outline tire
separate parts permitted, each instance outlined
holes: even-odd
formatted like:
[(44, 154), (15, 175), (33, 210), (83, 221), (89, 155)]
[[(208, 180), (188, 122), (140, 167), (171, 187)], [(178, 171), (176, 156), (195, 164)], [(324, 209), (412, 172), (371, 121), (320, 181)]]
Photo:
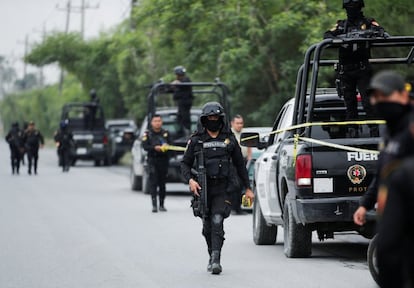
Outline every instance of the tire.
[(141, 191), (142, 189), (142, 177), (140, 176), (136, 176), (134, 172), (133, 168), (131, 165), (130, 173), (130, 177), (131, 189), (134, 191)]
[(104, 161), (104, 166), (111, 166), (112, 164), (112, 160), (110, 156), (108, 156), (104, 159), (103, 163)]
[(370, 273), (376, 283), (379, 285), (379, 273), (377, 259), (377, 234), (370, 242), (368, 247), (367, 256), (367, 260), (369, 268)]
[(284, 206), (284, 251), (285, 255), (289, 258), (306, 258), (311, 256), (312, 236), (312, 231), (308, 228), (301, 224), (297, 224), (294, 218), (292, 208), (287, 198), (286, 198)]
[(259, 200), (258, 202), (257, 198), (253, 205), (253, 240), (256, 245), (271, 245), (275, 244), (277, 236), (277, 226), (273, 225), (272, 226), (268, 226), (263, 216), (260, 205)]

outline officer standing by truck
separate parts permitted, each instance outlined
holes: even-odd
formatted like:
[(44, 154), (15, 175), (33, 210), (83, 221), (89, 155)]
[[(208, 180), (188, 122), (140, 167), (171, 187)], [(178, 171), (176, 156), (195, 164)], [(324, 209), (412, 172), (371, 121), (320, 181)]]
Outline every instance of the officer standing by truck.
[[(346, 106), (346, 114), (347, 120), (357, 120), (358, 116), (357, 87), (362, 98), (362, 103), (368, 119), (375, 118), (374, 112), (370, 103), (369, 97), (367, 94), (367, 90), (372, 73), (372, 69), (369, 60), (371, 56), (370, 49), (367, 43), (356, 43), (339, 48), (339, 62), (336, 67), (337, 75), (336, 84), (339, 95), (344, 98)], [(347, 13), (347, 19), (343, 20), (338, 20), (335, 26), (324, 34), (324, 39), (346, 37), (349, 33), (356, 32), (362, 32), (368, 30), (378, 31), (383, 34), (385, 33), (383, 28), (379, 26), (375, 19), (365, 17), (361, 9), (365, 6), (363, 0), (343, 0), (343, 7)], [(349, 137), (358, 137), (358, 130), (354, 127), (349, 127), (348, 131)], [(378, 136), (378, 130), (377, 126), (371, 126), (371, 132), (372, 136)]]
[(62, 120), (60, 123), (60, 128), (56, 133), (54, 137), (57, 147), (59, 159), (59, 163), (62, 167), (62, 171), (64, 172), (68, 172), (71, 164), (71, 150), (73, 149), (74, 145), (73, 135), (71, 131), (69, 130), (68, 125), (68, 120)]
[(209, 102), (204, 105), (200, 118), (200, 122), (202, 129), (193, 134), (188, 143), (186, 151), (183, 158), (181, 168), (183, 176), (189, 184), (191, 192), (198, 197), (201, 188), (191, 171), (197, 154), (203, 153), (204, 162), (202, 164), (206, 171), (208, 215), (203, 215), (203, 229), (202, 233), (206, 240), (210, 257), (207, 270), (213, 274), (219, 274), (223, 271), (220, 262), (221, 250), (223, 245), (224, 237), (223, 223), (225, 218), (229, 217), (231, 210), (231, 200), (232, 196), (229, 190), (228, 184), (231, 177), (231, 165), (234, 165), (238, 175), (241, 179), (246, 191), (245, 196), (253, 202), (254, 195), (251, 189), (247, 172), (244, 164), (244, 160), (238, 143), (225, 121), (223, 106), (216, 102)]
[[(142, 146), (144, 150), (148, 152), (149, 183), (149, 187), (152, 200), (152, 212), (154, 213), (158, 212), (157, 199), (157, 194), (159, 198), (159, 212), (166, 212), (165, 204), (166, 188), (166, 178), (168, 173), (169, 159), (169, 154), (166, 148), (170, 141), (169, 132), (162, 128), (162, 119), (160, 115), (156, 114), (152, 116), (151, 123), (151, 128), (142, 135)], [(157, 188), (159, 188), (158, 193), (157, 192)]]
[(410, 102), (409, 96), (404, 79), (401, 75), (391, 71), (384, 71), (375, 75), (371, 81), (369, 93), (373, 103), (380, 117), (387, 121), (387, 134), (384, 140), (384, 148), (381, 149), (378, 162), (377, 175), (372, 182), (367, 191), (360, 200), (360, 206), (354, 214), (354, 222), (361, 226), (365, 224), (367, 211), (373, 209), (377, 201), (378, 190), (381, 173), (396, 161), (414, 154), (414, 140), (410, 132), (409, 125), (414, 121), (411, 117), (414, 112)]
[[(173, 89), (174, 93), (173, 98), (176, 102), (178, 107), (177, 118), (177, 122), (180, 126), (180, 133), (187, 137), (190, 133), (191, 127), (191, 115), (190, 111), (192, 106), (193, 95), (191, 86), (174, 86)], [(176, 78), (171, 84), (191, 83), (191, 79), (186, 76), (186, 69), (182, 66), (178, 66), (174, 68), (174, 72), (176, 76)]]
[(20, 165), (23, 149), (22, 140), (23, 142), (23, 134), (19, 127), (19, 126), (18, 122), (14, 122), (16, 123), (13, 123), (11, 128), (5, 138), (9, 145), (11, 154), (11, 160), (12, 174), (19, 174)]
[(28, 156), (28, 174), (31, 175), (32, 173), (32, 163), (34, 170), (34, 174), (37, 174), (38, 170), (38, 163), (39, 153), (38, 155), (39, 148), (43, 148), (44, 144), (44, 138), (40, 132), (40, 131), (35, 128), (35, 123), (32, 121), (30, 121), (27, 129), (24, 133), (23, 140), (24, 138), (24, 146)]

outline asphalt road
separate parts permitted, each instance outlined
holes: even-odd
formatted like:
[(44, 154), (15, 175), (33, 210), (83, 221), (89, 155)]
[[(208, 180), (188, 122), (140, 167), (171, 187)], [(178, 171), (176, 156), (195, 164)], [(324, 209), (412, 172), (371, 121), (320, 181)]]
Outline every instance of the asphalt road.
[(283, 234), (280, 228), (277, 244), (273, 246), (255, 246), (252, 240), (251, 215), (230, 217), (225, 223), (226, 239), (222, 255), (223, 274), (216, 276), (206, 273), (207, 253), (201, 233), (201, 221), (193, 217), (189, 205), (189, 196), (185, 194), (172, 194), (166, 199), (167, 213), (152, 214), (149, 196), (129, 190), (128, 169), (124, 167), (93, 167), (90, 162), (81, 163), (66, 175), (58, 169), (55, 151), (46, 149), (40, 152), (39, 176), (29, 176), (24, 166), (19, 176), (11, 176), (8, 148), (4, 142), (0, 142), (0, 244), (0, 288), (34, 288), (65, 287), (76, 288), (177, 287), (181, 288), (190, 287), (273, 287), (376, 287), (370, 276), (366, 262), (367, 241), (357, 235), (340, 235), (336, 239), (321, 243), (314, 239), (313, 256), (308, 259), (287, 259), (283, 253)]

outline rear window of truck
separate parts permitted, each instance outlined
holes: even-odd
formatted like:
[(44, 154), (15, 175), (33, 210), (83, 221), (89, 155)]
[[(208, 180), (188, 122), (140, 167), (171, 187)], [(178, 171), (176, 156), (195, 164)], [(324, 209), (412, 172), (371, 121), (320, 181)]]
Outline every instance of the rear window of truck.
[[(330, 139), (355, 138), (362, 138), (383, 137), (385, 132), (385, 125), (371, 124), (365, 124), (361, 125), (338, 125), (316, 126), (312, 126), (310, 129), (310, 137), (314, 139)], [(342, 122), (346, 121), (346, 110), (343, 102), (336, 102), (324, 103), (316, 103), (313, 114), (313, 123), (320, 122)], [(359, 116), (357, 120), (361, 121), (366, 119), (366, 115), (361, 106), (359, 108)], [(359, 133), (351, 135), (349, 132), (349, 128), (356, 128)]]

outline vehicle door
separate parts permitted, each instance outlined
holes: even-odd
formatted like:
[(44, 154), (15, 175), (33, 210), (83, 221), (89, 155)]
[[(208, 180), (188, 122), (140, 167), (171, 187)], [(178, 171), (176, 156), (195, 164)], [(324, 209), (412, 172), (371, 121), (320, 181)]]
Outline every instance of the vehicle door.
[[(272, 134), (269, 138), (269, 146), (257, 161), (255, 171), (259, 171), (256, 176), (257, 192), (262, 211), (265, 218), (273, 218), (281, 215), (280, 210), (278, 205), (277, 192), (276, 169), (278, 161), (278, 151), (280, 142), (284, 133)], [(273, 131), (279, 130), (286, 125), (286, 118), (291, 106), (290, 104), (283, 107), (273, 127)]]

